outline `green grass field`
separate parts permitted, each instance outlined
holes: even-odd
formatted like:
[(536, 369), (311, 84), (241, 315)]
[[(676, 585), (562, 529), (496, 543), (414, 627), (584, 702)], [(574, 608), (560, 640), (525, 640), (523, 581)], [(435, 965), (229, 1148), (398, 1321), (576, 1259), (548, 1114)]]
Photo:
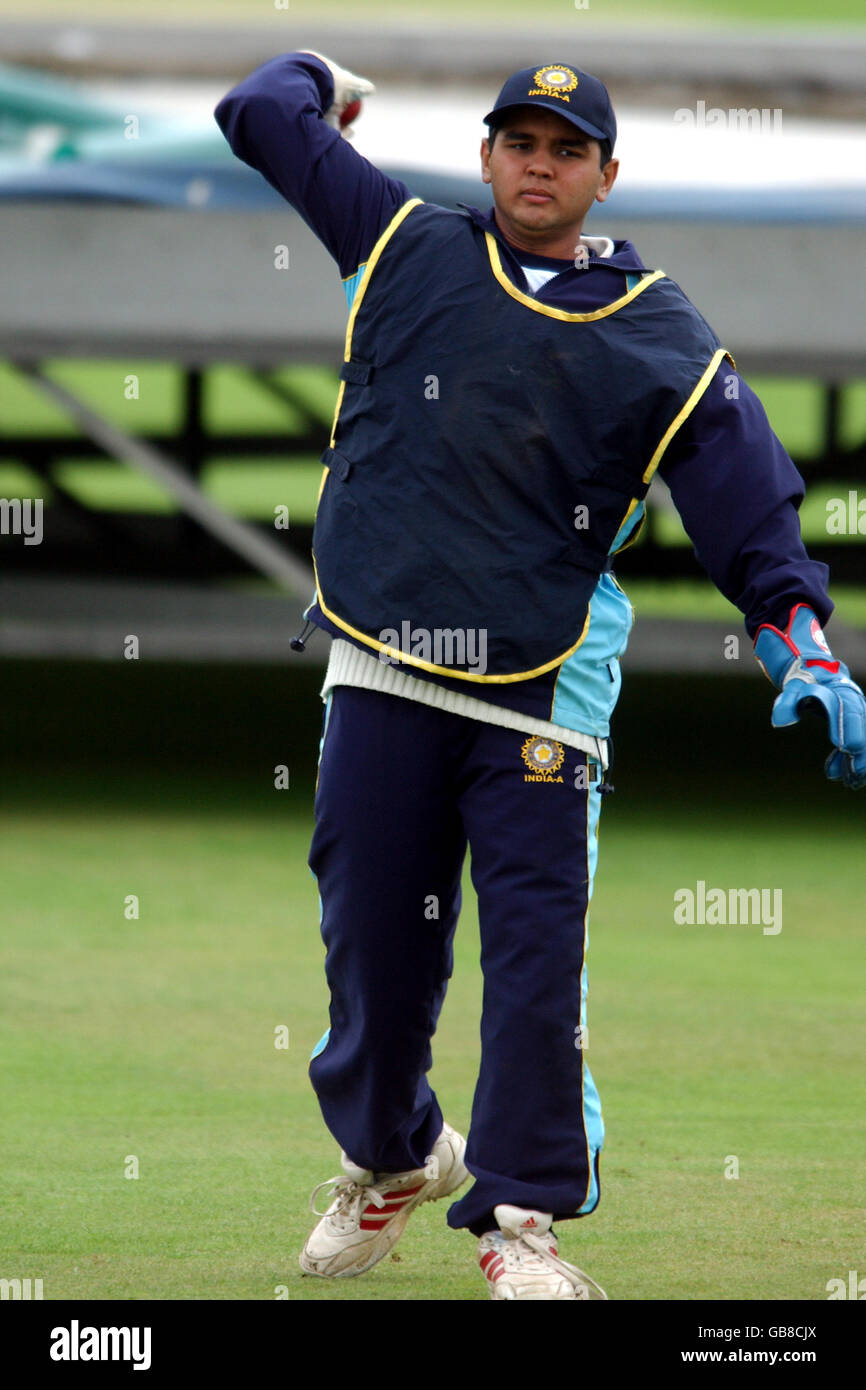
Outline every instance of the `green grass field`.
[[(289, 1300), (486, 1300), (470, 1235), (447, 1230), (444, 1202), (416, 1212), (396, 1252), (362, 1279), (330, 1283), (302, 1278), (296, 1256), (311, 1222), (306, 1203), (313, 1186), (339, 1171), (338, 1149), (322, 1125), (306, 1073), (308, 1055), (327, 1023), (316, 886), (306, 866), (313, 790), (306, 781), (281, 794), (262, 778), (145, 767), (132, 751), (97, 771), (52, 764), (3, 776), (6, 808), (0, 815), (0, 880), (3, 884), (1, 1048), (5, 1063), (0, 1275), (43, 1278), (45, 1299), (274, 1299), (283, 1288)], [(601, 821), (599, 874), (591, 915), (589, 1053), (608, 1124), (600, 1206), (588, 1220), (562, 1225), (562, 1253), (589, 1270), (616, 1300), (826, 1299), (826, 1281), (863, 1266), (864, 1181), (862, 888), (859, 858), (865, 807), (823, 783), (816, 758), (800, 779), (815, 794), (816, 812), (791, 816), (792, 795), (752, 797), (746, 767), (739, 772), (746, 810), (722, 786), (697, 786), (685, 768), (629, 771)], [(477, 1065), (480, 997), (477, 922), (468, 875), (454, 977), (435, 1044), (434, 1083), (450, 1122), (466, 1132)], [(700, 879), (712, 886), (757, 885), (783, 888), (783, 931), (765, 936), (760, 926), (678, 926), (673, 923), (673, 892)], [(138, 920), (123, 915), (128, 894), (139, 896)], [(280, 1025), (289, 1028), (289, 1049), (273, 1046)], [(724, 1178), (731, 1155), (739, 1161), (739, 1178)]]

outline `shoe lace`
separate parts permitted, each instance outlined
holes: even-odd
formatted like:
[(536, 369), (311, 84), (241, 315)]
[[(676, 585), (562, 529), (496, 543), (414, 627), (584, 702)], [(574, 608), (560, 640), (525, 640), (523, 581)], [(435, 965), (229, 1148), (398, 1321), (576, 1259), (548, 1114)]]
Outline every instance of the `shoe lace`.
[(608, 1295), (591, 1277), (577, 1267), (562, 1259), (545, 1245), (543, 1239), (530, 1233), (524, 1232), (521, 1238), (522, 1242), (529, 1246), (540, 1258), (544, 1264), (553, 1269), (568, 1281), (582, 1300), (608, 1300)]
[[(358, 1220), (361, 1204), (369, 1202), (380, 1208), (386, 1205), (384, 1197), (373, 1185), (363, 1185), (344, 1175), (340, 1175), (317, 1185), (312, 1192), (310, 1199), (310, 1209), (313, 1214), (321, 1217), (326, 1215), (337, 1216), (350, 1220)], [(317, 1193), (330, 1188), (327, 1199), (326, 1211), (319, 1211), (315, 1205)], [(336, 1201), (335, 1211), (330, 1210)]]

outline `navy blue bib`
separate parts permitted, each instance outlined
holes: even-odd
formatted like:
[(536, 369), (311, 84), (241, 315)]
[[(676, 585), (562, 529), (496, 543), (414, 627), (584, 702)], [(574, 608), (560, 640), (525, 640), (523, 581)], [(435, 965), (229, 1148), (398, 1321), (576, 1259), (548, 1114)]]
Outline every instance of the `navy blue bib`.
[[(658, 271), (646, 274), (630, 292), (599, 310), (571, 314), (540, 302), (516, 288), (502, 270), (496, 240), (463, 214), (413, 200), (400, 209), (372, 252), (350, 313), (341, 389), (312, 538), (319, 608), (338, 628), (375, 652), (398, 651), (410, 667), (472, 681), (504, 682), (529, 679), (560, 664), (579, 646), (588, 626), (589, 602), (621, 526), (643, 497), (666, 446), (711, 379), (724, 353), (714, 333), (676, 284)], [(484, 632), (484, 670), (478, 662), (478, 638), (435, 643), (435, 634)], [(431, 634), (431, 643), (407, 639), (410, 633)]]

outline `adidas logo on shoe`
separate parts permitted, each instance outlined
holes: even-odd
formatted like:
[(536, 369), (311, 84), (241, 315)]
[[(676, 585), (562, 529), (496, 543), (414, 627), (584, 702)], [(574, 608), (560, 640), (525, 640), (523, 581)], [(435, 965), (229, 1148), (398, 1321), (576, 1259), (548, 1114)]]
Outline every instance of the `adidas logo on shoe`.
[(486, 1233), (479, 1240), (478, 1252), (479, 1264), (486, 1278), (490, 1297), (497, 1301), (516, 1299), (531, 1300), (607, 1300), (607, 1294), (591, 1278), (576, 1267), (559, 1258), (557, 1240), (551, 1231), (552, 1215), (535, 1211), (531, 1212), (506, 1204), (500, 1204), (493, 1211), (500, 1230)]

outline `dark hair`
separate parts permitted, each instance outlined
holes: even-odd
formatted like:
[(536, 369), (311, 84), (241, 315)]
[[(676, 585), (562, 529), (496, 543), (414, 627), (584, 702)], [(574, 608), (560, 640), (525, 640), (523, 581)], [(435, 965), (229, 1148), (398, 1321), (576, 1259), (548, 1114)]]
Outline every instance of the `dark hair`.
[[(612, 156), (612, 151), (610, 143), (608, 140), (597, 141), (599, 146), (600, 156), (600, 168), (603, 169), (610, 160)], [(488, 130), (488, 135), (489, 149), (492, 150), (496, 136), (503, 125), (505, 121), (502, 121), (497, 124), (490, 123)]]

